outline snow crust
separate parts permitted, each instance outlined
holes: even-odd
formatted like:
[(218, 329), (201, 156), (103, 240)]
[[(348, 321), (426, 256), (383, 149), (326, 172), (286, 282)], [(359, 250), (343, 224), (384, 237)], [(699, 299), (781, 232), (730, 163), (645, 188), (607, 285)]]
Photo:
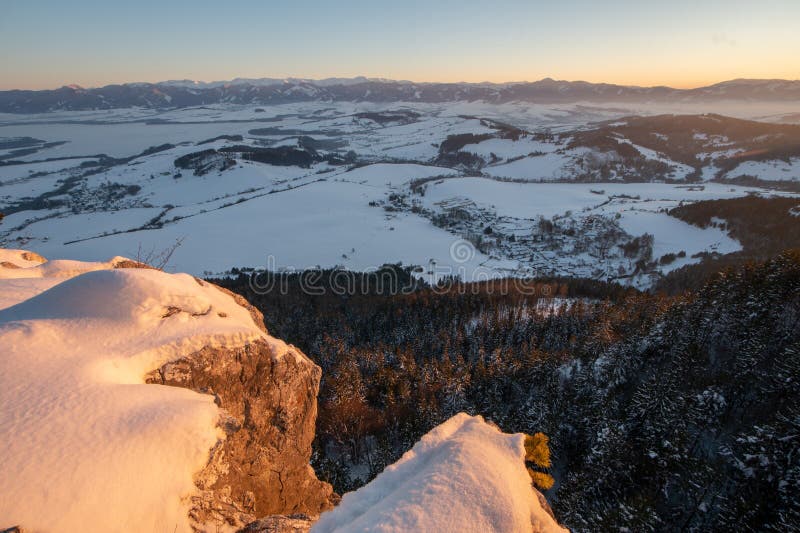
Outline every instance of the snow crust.
[[(216, 426), (219, 414), (212, 397), (181, 388), (144, 384), (144, 374), (168, 362), (208, 346), (235, 347), (261, 338), (271, 343), (279, 356), (291, 349), (259, 330), (248, 311), (214, 286), (184, 274), (171, 274), (149, 269), (112, 269), (118, 258), (102, 263), (51, 261), (24, 268), (0, 268), (0, 285), (7, 308), (0, 310), (0, 422), (0, 516), (4, 526), (16, 525), (35, 531), (189, 531), (188, 504), (194, 490), (193, 475), (204, 467), (211, 447), (223, 436)], [(20, 251), (1, 250), (0, 256), (9, 257)]]
[(386, 532), (428, 531), (433, 532), (563, 532), (567, 530), (559, 526), (542, 506), (525, 468), (524, 436), (504, 434), (480, 417), (461, 413), (429, 432), (396, 463), (388, 467), (370, 483), (356, 491), (346, 494), (337, 508), (323, 514), (312, 529), (312, 533), (361, 532), (375, 531)]

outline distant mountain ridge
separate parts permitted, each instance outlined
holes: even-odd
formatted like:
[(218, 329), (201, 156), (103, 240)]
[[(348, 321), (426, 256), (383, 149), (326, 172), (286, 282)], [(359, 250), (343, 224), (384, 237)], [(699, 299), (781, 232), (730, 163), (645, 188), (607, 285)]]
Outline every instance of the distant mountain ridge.
[(437, 103), (457, 101), (485, 101), (490, 103), (523, 102), (535, 103), (614, 102), (658, 103), (663, 102), (702, 102), (727, 100), (800, 102), (800, 80), (763, 80), (737, 79), (695, 89), (677, 89), (665, 86), (643, 87), (576, 81), (559, 81), (548, 78), (533, 82), (495, 83), (423, 83), (357, 77), (314, 80), (291, 78), (236, 79), (226, 82), (198, 82), (190, 80), (174, 80), (155, 83), (132, 83), (87, 89), (74, 85), (51, 90), (18, 90), (0, 91), (0, 113), (38, 113), (54, 111), (108, 109), (132, 107), (160, 108), (178, 108), (225, 103), (245, 105), (265, 105), (309, 101), (415, 102)]

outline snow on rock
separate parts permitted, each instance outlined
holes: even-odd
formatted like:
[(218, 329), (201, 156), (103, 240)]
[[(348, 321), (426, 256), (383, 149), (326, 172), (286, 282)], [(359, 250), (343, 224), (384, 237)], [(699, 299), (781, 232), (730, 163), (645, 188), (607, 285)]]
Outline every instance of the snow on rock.
[[(245, 349), (295, 367), (304, 366), (311, 387), (320, 370), (295, 349), (267, 335), (257, 315), (225, 291), (186, 274), (168, 274), (154, 269), (118, 267), (139, 265), (119, 257), (103, 264), (68, 261), (42, 262), (27, 256), (32, 266), (0, 269), (0, 289), (14, 283), (17, 303), (6, 297), (7, 308), (0, 310), (0, 470), (4, 481), (0, 488), (0, 526), (20, 525), (25, 529), (40, 531), (187, 531), (209, 516), (189, 516), (197, 507), (199, 487), (206, 499), (235, 494), (240, 486), (215, 487), (214, 480), (197, 474), (208, 466), (210, 451), (224, 446), (228, 426), (242, 426), (219, 406), (219, 397), (180, 388), (146, 384), (145, 376), (174, 360), (190, 360), (193, 354), (212, 350), (220, 360), (232, 352)], [(2, 250), (2, 258), (25, 258), (19, 251)], [(313, 404), (302, 415), (313, 420), (317, 406)], [(256, 501), (251, 501), (249, 510), (257, 512)]]
[(69, 260), (58, 260), (48, 261), (40, 255), (30, 252), (19, 250), (8, 250), (2, 249), (0, 253), (0, 279), (29, 278), (70, 278), (82, 273), (99, 270), (106, 270), (115, 268), (119, 265), (133, 265), (134, 261), (121, 257), (115, 257), (105, 262), (88, 262)]
[(65, 260), (48, 261), (43, 257), (33, 252), (22, 250), (0, 249), (0, 309), (6, 308), (28, 299), (70, 278), (89, 271), (147, 266), (122, 257), (117, 257), (105, 262), (88, 262)]
[(7, 269), (14, 269), (35, 266), (45, 262), (46, 259), (35, 253), (23, 250), (13, 249), (0, 249), (0, 268)]
[[(62, 281), (54, 278), (42, 278), (38, 267), (47, 260), (38, 254), (24, 250), (8, 249), (0, 249), (0, 309), (4, 309), (33, 296)], [(36, 280), (30, 279), (36, 276)]]
[(524, 434), (506, 435), (479, 416), (474, 417), (461, 413), (431, 431), (396, 463), (388, 467), (369, 484), (344, 496), (339, 507), (322, 515), (311, 531), (317, 533), (382, 531), (387, 532), (427, 531), (446, 532), (562, 532), (566, 530), (558, 525), (550, 513), (542, 496), (533, 487), (525, 466)]

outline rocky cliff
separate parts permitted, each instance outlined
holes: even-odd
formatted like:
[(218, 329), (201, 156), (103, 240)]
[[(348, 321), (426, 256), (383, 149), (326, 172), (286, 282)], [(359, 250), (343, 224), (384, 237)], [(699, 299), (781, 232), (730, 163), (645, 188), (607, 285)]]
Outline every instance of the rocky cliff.
[[(191, 517), (197, 524), (228, 524), (240, 527), (268, 515), (303, 513), (314, 516), (331, 507), (334, 496), (331, 486), (318, 480), (309, 464), (317, 411), (317, 396), (321, 374), (321, 369), (295, 348), (289, 346), (289, 352), (278, 356), (270, 342), (258, 340), (238, 348), (205, 347), (178, 360), (169, 362), (148, 374), (146, 382), (182, 387), (213, 396), (220, 409), (220, 425), (226, 435), (212, 450), (209, 463), (195, 479), (200, 492), (192, 497)], [(256, 317), (256, 324), (264, 325), (259, 312), (251, 308)]]

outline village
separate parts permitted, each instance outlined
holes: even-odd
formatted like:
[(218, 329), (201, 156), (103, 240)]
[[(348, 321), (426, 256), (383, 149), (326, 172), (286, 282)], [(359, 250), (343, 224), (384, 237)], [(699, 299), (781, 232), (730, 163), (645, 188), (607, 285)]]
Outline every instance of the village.
[(477, 204), (469, 198), (454, 197), (425, 206), (420, 199), (425, 190), (417, 188), (408, 194), (397, 192), (388, 195), (385, 201), (371, 202), (372, 206), (382, 206), (389, 218), (398, 212), (410, 212), (427, 218), (434, 225), (448, 231), (472, 244), (477, 250), (495, 260), (504, 260), (515, 265), (508, 273), (518, 277), (560, 276), (589, 278), (606, 281), (618, 281), (629, 284), (647, 280), (658, 275), (653, 255), (653, 236), (649, 234), (635, 236), (624, 231), (614, 217), (590, 213), (569, 211), (549, 218), (540, 215), (530, 218), (522, 218), (500, 215), (492, 209)]

